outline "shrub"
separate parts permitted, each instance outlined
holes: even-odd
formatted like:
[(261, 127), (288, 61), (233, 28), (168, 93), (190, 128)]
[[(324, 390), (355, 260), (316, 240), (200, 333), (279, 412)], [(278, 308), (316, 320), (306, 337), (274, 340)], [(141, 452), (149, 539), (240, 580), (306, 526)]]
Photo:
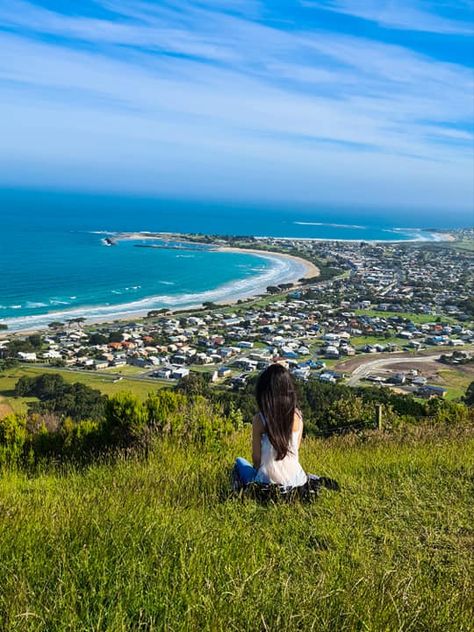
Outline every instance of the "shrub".
[(146, 409), (136, 396), (130, 393), (125, 392), (117, 394), (113, 397), (108, 399), (105, 405), (105, 417), (104, 432), (110, 440), (111, 444), (123, 447), (128, 447), (141, 437), (147, 424), (147, 416)]
[(26, 421), (25, 417), (16, 415), (9, 415), (0, 420), (0, 465), (7, 464), (14, 464), (18, 463), (23, 455), (26, 441), (27, 440)]

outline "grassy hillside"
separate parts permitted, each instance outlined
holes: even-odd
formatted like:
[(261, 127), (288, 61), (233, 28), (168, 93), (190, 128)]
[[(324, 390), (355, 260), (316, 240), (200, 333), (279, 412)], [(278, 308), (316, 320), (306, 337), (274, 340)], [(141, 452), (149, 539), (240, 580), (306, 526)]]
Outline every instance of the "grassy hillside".
[(263, 505), (228, 497), (228, 471), (236, 454), (249, 455), (248, 429), (232, 437), (220, 448), (179, 447), (167, 442), (158, 443), (148, 461), (132, 460), (94, 466), (81, 471), (70, 467), (33, 476), (9, 470), (0, 480), (0, 629), (12, 631), (45, 631), (216, 630), (419, 631), (466, 632), (472, 629), (473, 530), (471, 521), (474, 442), (465, 434), (419, 432), (418, 438), (371, 437), (305, 441), (301, 459), (307, 470), (336, 477), (344, 487), (339, 494), (325, 491), (314, 505)]

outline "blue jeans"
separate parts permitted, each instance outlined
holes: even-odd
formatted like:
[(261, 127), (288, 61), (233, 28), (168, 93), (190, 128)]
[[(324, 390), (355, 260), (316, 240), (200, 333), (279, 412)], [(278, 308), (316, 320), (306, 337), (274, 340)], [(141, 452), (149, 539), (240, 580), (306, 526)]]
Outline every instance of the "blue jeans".
[(234, 477), (234, 481), (238, 488), (243, 487), (247, 485), (252, 482), (254, 482), (257, 474), (257, 470), (245, 459), (239, 456), (235, 461), (233, 473)]
[[(249, 461), (241, 457), (237, 457), (233, 470), (233, 486), (236, 491), (255, 481), (257, 474), (257, 469), (252, 466)], [(320, 477), (312, 474), (308, 474), (308, 481), (317, 481)]]

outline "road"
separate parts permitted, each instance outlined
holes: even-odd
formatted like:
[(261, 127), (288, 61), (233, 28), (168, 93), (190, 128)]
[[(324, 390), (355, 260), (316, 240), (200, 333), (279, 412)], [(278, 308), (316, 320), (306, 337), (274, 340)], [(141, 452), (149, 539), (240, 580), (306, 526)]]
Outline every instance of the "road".
[(426, 363), (435, 361), (439, 359), (441, 355), (439, 351), (433, 354), (422, 356), (414, 356), (412, 354), (401, 356), (370, 360), (362, 364), (353, 371), (346, 383), (350, 386), (357, 386), (360, 381), (375, 371), (398, 364), (406, 364), (410, 362), (414, 364)]

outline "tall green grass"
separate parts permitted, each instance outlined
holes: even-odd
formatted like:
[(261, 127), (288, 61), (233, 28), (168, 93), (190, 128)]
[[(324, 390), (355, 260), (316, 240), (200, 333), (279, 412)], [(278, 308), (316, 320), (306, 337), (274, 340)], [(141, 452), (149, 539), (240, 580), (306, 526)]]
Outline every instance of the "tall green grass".
[(376, 437), (304, 441), (301, 458), (306, 470), (333, 476), (343, 485), (340, 493), (325, 492), (312, 505), (261, 505), (254, 501), (229, 497), (228, 472), (237, 453), (248, 457), (249, 433), (245, 430), (213, 450), (164, 442), (156, 444), (148, 460), (121, 460), (80, 470), (72, 466), (30, 475), (17, 471), (6, 471), (0, 481), (0, 630), (18, 632), (168, 630), (263, 630), (471, 632), (472, 628), (473, 561), (472, 494), (474, 444), (464, 433), (401, 438)]

